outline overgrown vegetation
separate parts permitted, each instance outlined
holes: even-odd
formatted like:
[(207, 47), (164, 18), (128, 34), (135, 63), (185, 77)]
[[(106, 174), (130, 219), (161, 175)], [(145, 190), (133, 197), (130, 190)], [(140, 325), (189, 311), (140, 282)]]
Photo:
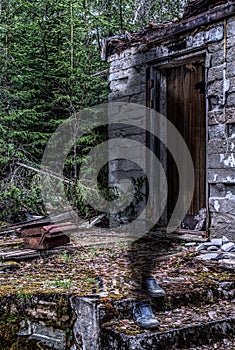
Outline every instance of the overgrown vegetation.
[[(0, 64), (1, 68), (0, 81), (0, 191), (0, 220), (7, 221), (14, 221), (25, 219), (28, 213), (42, 214), (46, 213), (40, 194), (41, 187), (36, 174), (30, 167), (38, 169), (42, 155), (48, 140), (60, 123), (84, 108), (101, 103), (106, 101), (108, 92), (107, 73), (107, 64), (100, 61), (101, 38), (128, 31), (140, 30), (151, 21), (160, 22), (181, 16), (183, 7), (187, 1), (151, 0), (119, 0), (114, 2), (109, 0), (39, 0), (35, 1), (23, 0), (0, 0)], [(85, 193), (76, 181), (79, 166), (90, 149), (105, 136), (99, 131), (85, 136), (70, 153), (65, 166), (65, 175), (70, 178), (75, 179), (75, 187), (69, 189), (74, 204), (87, 215), (85, 201)], [(30, 168), (24, 168), (21, 164), (25, 164)]]

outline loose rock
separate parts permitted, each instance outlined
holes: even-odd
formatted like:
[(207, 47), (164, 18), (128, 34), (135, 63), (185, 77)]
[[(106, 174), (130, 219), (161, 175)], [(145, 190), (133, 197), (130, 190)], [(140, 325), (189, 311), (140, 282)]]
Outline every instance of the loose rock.
[(235, 249), (235, 244), (231, 242), (230, 242), (228, 243), (227, 243), (223, 245), (222, 244), (221, 250), (228, 252), (232, 250), (234, 247)]
[(207, 249), (207, 251), (218, 251), (220, 248), (217, 246), (209, 246)]
[(218, 254), (216, 253), (209, 253), (207, 254), (202, 254), (197, 257), (198, 259), (207, 260), (216, 260), (218, 256)]

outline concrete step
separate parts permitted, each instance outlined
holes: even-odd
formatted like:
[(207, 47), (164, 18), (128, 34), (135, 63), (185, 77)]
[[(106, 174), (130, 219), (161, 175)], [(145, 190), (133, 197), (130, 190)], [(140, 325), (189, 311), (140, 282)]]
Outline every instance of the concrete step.
[(167, 288), (163, 288), (167, 292), (166, 297), (155, 298), (149, 298), (146, 294), (140, 293), (136, 298), (132, 298), (117, 300), (113, 299), (108, 303), (110, 308), (106, 308), (106, 312), (101, 320), (102, 322), (112, 321), (112, 319), (132, 319), (132, 313), (134, 305), (137, 300), (142, 300), (151, 304), (154, 312), (160, 312), (172, 310), (186, 306), (189, 307), (198, 306), (203, 307), (217, 302), (223, 300), (232, 300), (235, 296), (235, 281), (228, 281), (211, 281), (211, 283), (201, 284), (194, 284), (192, 290), (182, 288), (182, 285), (168, 286), (168, 289), (173, 291), (172, 294), (168, 293)]
[[(162, 326), (156, 331), (141, 330), (133, 323), (125, 324), (125, 320), (121, 320), (115, 324), (103, 325), (100, 336), (100, 349), (105, 350), (135, 350), (161, 350), (178, 348), (179, 349), (187, 349), (193, 346), (201, 346), (207, 344), (212, 344), (226, 338), (234, 337), (235, 331), (235, 312), (231, 313), (228, 313), (226, 317), (221, 318), (217, 315), (216, 319), (209, 321), (203, 320), (199, 321), (200, 316), (193, 319), (193, 312), (191, 315), (190, 323), (180, 326), (183, 323), (181, 318), (178, 319), (178, 327), (176, 321), (174, 329), (172, 327), (172, 323), (167, 316), (164, 319), (163, 315), (156, 314), (156, 317), (160, 319)], [(169, 325), (167, 330), (167, 321)]]
[(191, 292), (183, 293), (178, 286), (171, 295), (164, 298), (153, 299), (143, 298), (143, 300), (151, 303), (153, 311), (160, 324), (160, 328), (155, 331), (144, 330), (137, 326), (133, 319), (132, 313), (134, 304), (136, 300), (131, 298), (112, 302), (112, 307), (116, 312), (106, 313), (106, 317), (100, 319), (101, 326), (100, 339), (100, 349), (105, 350), (125, 350), (129, 349), (144, 350), (186, 349), (192, 346), (201, 346), (217, 342), (235, 335), (235, 309), (234, 305), (235, 297), (235, 281), (214, 281), (211, 285), (207, 283), (203, 291), (199, 288), (194, 288)]

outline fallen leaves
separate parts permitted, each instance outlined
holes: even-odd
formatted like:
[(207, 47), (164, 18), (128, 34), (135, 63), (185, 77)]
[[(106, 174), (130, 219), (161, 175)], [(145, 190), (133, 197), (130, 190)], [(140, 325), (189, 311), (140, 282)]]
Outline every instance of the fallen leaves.
[[(176, 293), (186, 294), (198, 290), (203, 290), (206, 284), (213, 287), (215, 279), (222, 278), (224, 274), (218, 274), (194, 259), (195, 253), (190, 252), (179, 244), (169, 240), (159, 240), (155, 238), (149, 238), (138, 240), (131, 245), (128, 241), (119, 238), (115, 240), (113, 236), (112, 243), (82, 246), (77, 243), (57, 249), (53, 255), (49, 255), (45, 252), (40, 254), (33, 260), (21, 260), (16, 264), (17, 268), (13, 271), (11, 267), (0, 263), (0, 295), (15, 293), (20, 289), (31, 293), (63, 293), (77, 295), (89, 295), (103, 292), (116, 299), (122, 299), (128, 297), (136, 297), (136, 293), (141, 296), (141, 274), (147, 272), (153, 275), (164, 289), (169, 297)], [(7, 238), (0, 252), (9, 252), (15, 244), (14, 240)], [(102, 281), (102, 290), (97, 287), (96, 277), (100, 277)], [(224, 277), (233, 280), (232, 275), (226, 272)]]

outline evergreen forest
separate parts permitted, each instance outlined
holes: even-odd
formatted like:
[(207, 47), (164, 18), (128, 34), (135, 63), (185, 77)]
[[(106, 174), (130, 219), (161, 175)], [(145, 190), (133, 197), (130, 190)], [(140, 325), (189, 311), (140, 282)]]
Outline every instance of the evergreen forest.
[[(0, 0), (0, 168), (0, 222), (15, 222), (27, 219), (27, 215), (46, 215), (41, 196), (37, 171), (47, 142), (58, 126), (71, 116), (86, 108), (106, 102), (109, 93), (108, 74), (108, 64), (100, 60), (102, 39), (124, 33), (140, 31), (151, 22), (162, 23), (182, 16), (182, 12), (187, 0), (26, 0)], [(73, 189), (68, 189), (74, 205), (86, 215), (85, 194), (76, 179), (79, 166), (90, 149), (106, 135), (100, 130), (86, 135), (81, 139), (68, 157), (65, 169), (65, 177), (74, 179)]]

